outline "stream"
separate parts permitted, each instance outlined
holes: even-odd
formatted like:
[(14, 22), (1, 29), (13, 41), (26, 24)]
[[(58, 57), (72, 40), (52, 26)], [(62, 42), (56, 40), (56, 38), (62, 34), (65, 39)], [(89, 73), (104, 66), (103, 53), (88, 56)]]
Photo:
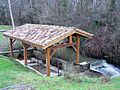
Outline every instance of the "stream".
[[(86, 57), (80, 56), (80, 62), (82, 62), (86, 61), (92, 63), (90, 65), (90, 69), (94, 71), (98, 72), (107, 77), (111, 78), (120, 76), (120, 68), (114, 65), (107, 63), (106, 60), (102, 60)], [(56, 56), (59, 58), (63, 59), (64, 60), (68, 60), (75, 61), (76, 57), (75, 58), (76, 54), (75, 56), (75, 50), (72, 48), (60, 48), (55, 55)]]
[(109, 64), (104, 60), (99, 60), (95, 62), (90, 65), (90, 69), (94, 71), (98, 72), (109, 78), (117, 77), (120, 76), (120, 68), (117, 67), (111, 64)]

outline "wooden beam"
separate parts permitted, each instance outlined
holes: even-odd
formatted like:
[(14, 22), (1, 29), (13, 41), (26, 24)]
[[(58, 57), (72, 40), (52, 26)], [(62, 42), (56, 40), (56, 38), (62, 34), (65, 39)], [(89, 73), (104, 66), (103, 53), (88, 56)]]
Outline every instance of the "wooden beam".
[(46, 51), (46, 72), (47, 74), (45, 75), (50, 76), (50, 48), (47, 48)]
[(72, 46), (72, 47), (75, 51), (76, 53), (77, 51), (77, 50), (75, 46)]
[(60, 48), (68, 46), (76, 45), (76, 43), (74, 42), (72, 43), (66, 43), (54, 46), (49, 47), (52, 49), (53, 48)]
[(10, 56), (13, 57), (13, 39), (10, 38)]
[(79, 58), (80, 46), (80, 36), (78, 34), (76, 37), (77, 40), (76, 47), (77, 52), (76, 50), (76, 64), (80, 63), (79, 62)]
[(22, 43), (24, 51), (24, 64), (27, 65), (28, 55), (27, 49), (29, 45), (28, 45), (24, 43)]
[(53, 48), (52, 50), (50, 47), (51, 52), (50, 50), (50, 59), (51, 59), (53, 55), (54, 55), (57, 50), (57, 48)]
[(70, 35), (69, 38), (69, 43), (72, 43), (72, 35)]

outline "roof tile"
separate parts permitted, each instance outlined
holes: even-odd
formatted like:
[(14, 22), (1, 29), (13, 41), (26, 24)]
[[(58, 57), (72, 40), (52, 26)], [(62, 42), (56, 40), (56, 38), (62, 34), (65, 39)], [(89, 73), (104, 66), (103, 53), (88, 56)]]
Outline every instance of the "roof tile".
[(72, 34), (76, 33), (86, 37), (92, 38), (91, 37), (94, 35), (87, 32), (83, 31), (79, 29), (77, 29), (73, 27), (56, 26), (52, 25), (48, 25), (32, 24), (26, 24), (21, 26), (14, 28), (16, 29), (10, 30), (8, 31), (3, 33), (4, 35), (9, 37), (15, 39), (21, 40), (23, 42), (27, 42), (32, 44), (37, 45), (43, 48), (44, 49), (50, 46), (51, 45), (52, 45), (67, 37)]

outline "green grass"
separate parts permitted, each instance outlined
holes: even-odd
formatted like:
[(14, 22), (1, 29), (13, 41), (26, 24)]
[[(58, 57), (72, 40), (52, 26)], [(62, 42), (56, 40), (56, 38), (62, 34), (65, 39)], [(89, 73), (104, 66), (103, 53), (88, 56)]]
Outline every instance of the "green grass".
[(120, 77), (115, 78), (110, 81), (110, 82), (103, 84), (101, 83), (99, 78), (82, 77), (81, 78), (83, 82), (81, 83), (80, 83), (73, 81), (66, 80), (62, 77), (56, 77), (52, 78), (46, 77), (42, 77), (35, 73), (30, 70), (27, 69), (14, 60), (10, 60), (9, 58), (2, 56), (0, 56), (0, 88), (4, 88), (4, 87), (13, 85), (18, 84), (28, 84), (37, 89), (38, 90), (120, 90)]
[(7, 30), (12, 29), (12, 27), (7, 25), (0, 25), (0, 30)]
[(0, 40), (2, 40), (3, 36), (1, 32), (0, 33)]
[[(13, 28), (10, 26), (4, 25), (0, 25), (0, 30), (9, 30)], [(4, 36), (3, 35), (1, 31), (0, 33), (0, 41), (2, 41)]]
[[(4, 25), (0, 25), (0, 30), (9, 30), (13, 28), (10, 26)], [(4, 36), (3, 35), (1, 31), (0, 33), (0, 41), (2, 41)]]

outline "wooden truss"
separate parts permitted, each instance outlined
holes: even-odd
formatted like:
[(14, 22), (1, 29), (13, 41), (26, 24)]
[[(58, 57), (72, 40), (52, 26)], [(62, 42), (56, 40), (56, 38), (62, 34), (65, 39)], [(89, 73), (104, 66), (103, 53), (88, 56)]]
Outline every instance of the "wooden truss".
[[(76, 34), (74, 36), (72, 35), (69, 36), (69, 42), (68, 43), (58, 44), (53, 46), (53, 45), (45, 49), (46, 64), (46, 70), (47, 76), (50, 76), (50, 62), (51, 58), (54, 54), (58, 48), (63, 48), (64, 47), (71, 46), (75, 49), (76, 53), (76, 64), (80, 63), (79, 62), (79, 54), (80, 50), (79, 52), (80, 48), (80, 35)], [(28, 56), (27, 58), (28, 55), (27, 50), (30, 45), (23, 42), (22, 43), (24, 51), (24, 64), (27, 65), (27, 64)], [(13, 44), (15, 40), (11, 38), (10, 39), (10, 54), (12, 58), (13, 56), (13, 50), (12, 47), (13, 49)], [(76, 37), (76, 42), (73, 42), (73, 37)]]

